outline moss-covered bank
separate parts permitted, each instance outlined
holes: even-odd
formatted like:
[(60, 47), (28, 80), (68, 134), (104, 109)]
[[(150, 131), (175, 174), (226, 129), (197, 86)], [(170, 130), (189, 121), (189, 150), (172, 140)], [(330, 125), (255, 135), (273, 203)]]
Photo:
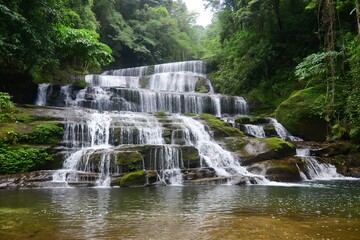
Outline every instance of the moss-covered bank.
[(306, 140), (322, 141), (326, 139), (327, 133), (327, 123), (324, 118), (324, 108), (323, 106), (325, 97), (323, 93), (324, 91), (322, 86), (308, 88), (295, 92), (286, 100), (280, 104), (277, 108), (275, 112), (275, 116), (278, 121), (289, 131), (294, 135), (302, 138)]
[(5, 174), (27, 172), (37, 170), (46, 169), (56, 157), (51, 146), (52, 145), (60, 143), (64, 132), (63, 127), (59, 122), (53, 121), (53, 117), (45, 117), (33, 115), (32, 112), (33, 108), (28, 108), (14, 107), (12, 104), (10, 108), (3, 108), (0, 118), (0, 174)]

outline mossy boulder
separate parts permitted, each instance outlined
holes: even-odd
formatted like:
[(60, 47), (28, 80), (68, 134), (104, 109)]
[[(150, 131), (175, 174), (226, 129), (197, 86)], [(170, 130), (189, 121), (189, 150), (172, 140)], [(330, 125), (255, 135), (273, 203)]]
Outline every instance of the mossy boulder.
[(131, 172), (126, 174), (119, 180), (120, 182), (120, 186), (123, 187), (138, 187), (146, 185), (147, 180), (147, 176), (145, 171), (141, 170), (133, 172)]
[(196, 168), (200, 167), (200, 157), (197, 149), (193, 147), (187, 146), (181, 146), (180, 148), (181, 150), (184, 167), (189, 169), (190, 168)]
[(324, 94), (325, 90), (320, 86), (312, 87), (301, 90), (294, 93), (286, 100), (279, 105), (275, 112), (275, 117), (289, 132), (306, 140), (322, 141), (326, 139), (327, 133), (327, 123), (324, 118), (324, 106), (325, 98)]
[(226, 149), (232, 152), (242, 152), (244, 148), (248, 143), (248, 142), (245, 138), (241, 137), (227, 137), (229, 138), (224, 138), (223, 141), (225, 143)]
[(198, 81), (196, 82), (195, 89), (196, 92), (204, 93), (208, 93), (210, 90), (209, 82), (204, 78), (200, 77), (198, 77)]
[(240, 153), (242, 161), (240, 162), (245, 166), (264, 161), (271, 159), (278, 159), (295, 155), (297, 150), (293, 144), (283, 140), (279, 138), (269, 138), (265, 139), (253, 138), (247, 138), (247, 143), (243, 149)]
[(244, 116), (240, 116), (235, 119), (235, 123), (240, 124), (252, 124), (256, 125), (260, 124), (264, 124), (268, 123), (268, 119), (266, 118), (256, 117)]
[(137, 152), (118, 152), (117, 155), (117, 164), (120, 166), (125, 167), (129, 170), (138, 170), (143, 168), (143, 156), (141, 153)]
[(210, 114), (200, 114), (200, 118), (206, 122), (206, 123), (210, 128), (213, 132), (215, 140), (224, 137), (241, 137), (245, 136), (243, 132), (242, 132), (238, 129), (233, 127), (230, 123), (225, 122), (218, 118)]
[(264, 131), (266, 136), (269, 137), (277, 137), (278, 135), (278, 134), (276, 130), (274, 125), (272, 124), (266, 124), (264, 127)]
[(265, 175), (266, 178), (272, 181), (289, 182), (298, 182), (302, 180), (299, 171), (299, 167), (301, 171), (305, 166), (304, 161), (300, 158), (292, 157), (282, 159), (273, 159), (257, 163), (250, 165), (247, 169), (251, 172), (255, 174), (260, 174)]
[(139, 84), (141, 88), (146, 88), (149, 82), (150, 77), (148, 76), (144, 76), (139, 79)]

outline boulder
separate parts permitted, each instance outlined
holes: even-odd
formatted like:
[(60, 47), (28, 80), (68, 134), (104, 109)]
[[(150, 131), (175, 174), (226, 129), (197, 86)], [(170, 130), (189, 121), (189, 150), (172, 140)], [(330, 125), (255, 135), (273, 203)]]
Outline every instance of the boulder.
[(255, 174), (259, 174), (263, 175), (268, 179), (272, 181), (287, 182), (298, 182), (302, 180), (300, 174), (299, 169), (303, 170), (305, 166), (303, 161), (301, 158), (293, 157), (281, 159), (274, 159), (256, 163), (249, 165), (247, 168), (249, 171)]
[(327, 132), (328, 134), (328, 125), (322, 114), (323, 110), (321, 107), (324, 100), (324, 93), (325, 91), (322, 86), (308, 88), (295, 92), (286, 100), (279, 105), (275, 112), (275, 116), (278, 121), (293, 135), (298, 136), (306, 140), (322, 141), (326, 140)]
[(145, 186), (147, 181), (146, 172), (142, 170), (138, 170), (140, 171), (131, 172), (126, 174), (119, 180), (120, 182), (120, 186), (123, 187), (136, 187)]

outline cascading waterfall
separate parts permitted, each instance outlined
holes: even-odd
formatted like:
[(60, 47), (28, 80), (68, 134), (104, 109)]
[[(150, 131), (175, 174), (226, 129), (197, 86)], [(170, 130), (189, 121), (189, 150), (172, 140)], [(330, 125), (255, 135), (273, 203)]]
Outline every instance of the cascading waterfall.
[[(209, 113), (219, 117), (238, 115), (247, 115), (248, 107), (244, 98), (215, 94), (212, 86), (206, 75), (205, 64), (201, 61), (191, 61), (158, 65), (146, 67), (140, 67), (107, 71), (100, 75), (88, 75), (85, 79), (88, 85), (82, 88), (69, 85), (52, 87), (48, 84), (40, 85), (37, 104), (76, 108), (82, 112), (81, 116), (69, 117), (65, 124), (64, 145), (72, 151), (65, 160), (62, 169), (55, 172), (53, 177), (54, 181), (72, 183), (81, 182), (85, 183), (92, 182), (99, 186), (109, 186), (113, 180), (112, 176), (126, 173), (127, 169), (119, 165), (119, 152), (131, 153), (145, 146), (149, 149), (149, 155), (143, 155), (142, 164), (136, 167), (149, 171), (156, 171), (159, 181), (174, 185), (180, 185), (183, 181), (182, 171), (184, 167), (182, 147), (186, 146), (196, 150), (201, 157), (200, 167), (213, 168), (218, 176), (230, 177), (238, 175), (244, 176), (255, 176), (264, 183), (269, 182), (264, 178), (250, 173), (240, 165), (239, 160), (230, 152), (225, 150), (212, 138), (211, 134), (201, 122), (193, 118), (178, 115), (182, 113)], [(162, 120), (154, 113), (165, 112), (168, 119)], [(254, 135), (260, 137), (266, 136), (259, 128)], [(165, 132), (170, 132), (171, 136), (166, 139)], [(292, 136), (287, 133), (280, 136), (287, 137)]]
[(142, 67), (107, 71), (100, 75), (90, 75), (86, 76), (85, 81), (90, 85), (83, 89), (75, 88), (69, 86), (61, 88), (61, 94), (52, 94), (52, 97), (57, 96), (55, 100), (50, 98), (50, 93), (45, 97), (49, 105), (53, 105), (58, 106), (60, 102), (67, 107), (82, 107), (96, 109), (102, 111), (118, 111), (151, 112), (188, 113), (208, 113), (220, 116), (227, 114), (231, 115), (238, 114), (247, 114), (248, 110), (246, 101), (240, 97), (235, 97), (216, 94), (213, 94), (213, 88), (210, 81), (206, 78), (204, 62), (200, 61), (184, 62), (155, 65), (152, 67)]
[[(211, 136), (202, 123), (196, 120), (189, 117), (183, 116), (177, 116), (183, 123), (184, 129), (185, 141), (187, 145), (194, 145), (199, 151), (199, 153), (202, 158), (207, 166), (213, 168), (218, 175), (227, 177), (237, 175), (242, 175), (255, 176), (247, 171), (244, 167), (242, 167), (237, 159), (233, 156), (231, 152), (224, 150), (219, 144), (212, 140)], [(263, 182), (269, 182), (264, 177), (258, 176)]]
[(299, 170), (303, 180), (323, 180), (338, 179), (345, 178), (342, 175), (337, 173), (336, 168), (335, 166), (327, 163), (321, 163), (314, 157), (310, 156), (310, 149), (297, 149), (296, 152), (297, 152), (296, 156), (300, 157), (306, 161), (306, 173), (304, 173)]
[(252, 136), (260, 138), (264, 138), (266, 137), (265, 132), (263, 126), (248, 124), (244, 124), (244, 129), (245, 133), (246, 133)]
[(291, 141), (302, 141), (302, 139), (291, 135), (277, 120), (273, 118), (269, 118), (269, 122), (274, 125), (276, 131), (281, 138), (285, 140), (288, 139)]

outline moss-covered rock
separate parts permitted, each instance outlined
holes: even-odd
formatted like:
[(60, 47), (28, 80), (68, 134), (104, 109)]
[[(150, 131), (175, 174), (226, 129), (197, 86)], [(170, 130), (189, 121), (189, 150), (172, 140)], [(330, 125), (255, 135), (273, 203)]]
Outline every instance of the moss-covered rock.
[(228, 150), (234, 152), (242, 152), (244, 148), (248, 143), (245, 138), (241, 137), (227, 137), (229, 138), (224, 138), (223, 141), (225, 143), (227, 151)]
[(248, 142), (240, 153), (242, 157), (242, 165), (250, 165), (254, 163), (259, 162), (265, 161), (271, 159), (279, 159), (285, 157), (292, 156), (296, 154), (296, 149), (294, 145), (279, 138), (269, 138), (265, 139), (251, 138), (246, 139)]
[(278, 121), (290, 132), (294, 135), (298, 136), (304, 139), (309, 140), (322, 141), (326, 139), (327, 133), (327, 123), (323, 117), (324, 109), (324, 89), (320, 86), (316, 87), (312, 87), (301, 90), (294, 93), (286, 100), (279, 105), (275, 112), (275, 116)]
[(208, 93), (210, 91), (210, 87), (208, 82), (205, 78), (199, 77), (199, 79), (196, 84), (195, 87), (195, 91), (197, 92), (204, 93)]
[(119, 180), (120, 182), (120, 186), (123, 187), (134, 187), (143, 186), (145, 185), (147, 180), (146, 173), (145, 171), (141, 170), (133, 172), (131, 172), (126, 174)]
[(299, 168), (302, 169), (305, 167), (304, 162), (301, 158), (291, 157), (290, 158), (280, 159), (274, 159), (261, 162), (250, 165), (248, 168), (249, 171), (255, 174), (261, 174), (270, 180), (274, 181), (287, 182), (297, 182), (302, 180), (299, 172)]
[(218, 118), (210, 114), (200, 114), (200, 118), (205, 121), (210, 128), (213, 132), (214, 134), (214, 138), (229, 137), (240, 137), (245, 136), (243, 132), (236, 128), (232, 127), (230, 123), (225, 122)]
[(196, 168), (200, 167), (200, 157), (197, 149), (193, 147), (187, 146), (181, 146), (180, 148), (182, 153), (182, 157), (185, 169), (186, 168)]
[(235, 123), (240, 124), (253, 124), (255, 125), (260, 124), (264, 124), (268, 123), (268, 119), (266, 118), (257, 117), (243, 116), (239, 116), (235, 119)]
[(143, 168), (143, 156), (141, 153), (137, 152), (118, 152), (117, 155), (117, 164), (120, 166), (124, 167), (126, 166), (128, 170), (138, 170)]
[(277, 137), (278, 135), (278, 134), (276, 130), (274, 125), (272, 124), (266, 124), (264, 127), (264, 131), (266, 136), (269, 137)]
[(149, 82), (150, 77), (148, 76), (144, 76), (139, 79), (139, 84), (141, 88), (146, 88)]

